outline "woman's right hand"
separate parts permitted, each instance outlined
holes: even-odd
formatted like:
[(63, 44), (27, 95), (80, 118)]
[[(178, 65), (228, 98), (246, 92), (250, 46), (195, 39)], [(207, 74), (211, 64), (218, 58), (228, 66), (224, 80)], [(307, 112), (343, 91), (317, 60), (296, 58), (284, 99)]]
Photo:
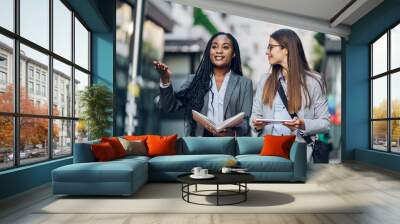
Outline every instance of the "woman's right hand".
[(166, 64), (164, 64), (157, 60), (153, 61), (154, 66), (156, 70), (160, 73), (161, 77), (160, 76), (162, 84), (166, 84), (170, 82), (170, 77), (172, 73), (171, 71)]
[(259, 121), (255, 120), (258, 118), (253, 118), (252, 121), (253, 127), (258, 130), (260, 130), (264, 128), (264, 126), (268, 125), (269, 123), (270, 122)]

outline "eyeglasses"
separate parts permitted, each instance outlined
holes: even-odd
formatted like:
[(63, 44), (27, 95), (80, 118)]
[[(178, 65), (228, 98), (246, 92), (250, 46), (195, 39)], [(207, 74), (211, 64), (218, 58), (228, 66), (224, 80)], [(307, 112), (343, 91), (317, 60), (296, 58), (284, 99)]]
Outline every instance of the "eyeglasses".
[(282, 45), (274, 45), (268, 44), (267, 49), (269, 51), (270, 51), (275, 47), (280, 46)]

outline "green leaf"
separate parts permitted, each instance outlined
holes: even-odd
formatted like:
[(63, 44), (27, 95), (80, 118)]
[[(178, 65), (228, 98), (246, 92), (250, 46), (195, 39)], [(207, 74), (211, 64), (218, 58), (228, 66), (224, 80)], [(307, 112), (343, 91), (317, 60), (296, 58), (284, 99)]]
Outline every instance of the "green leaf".
[(111, 128), (112, 124), (113, 104), (112, 92), (105, 86), (101, 84), (97, 84), (87, 87), (79, 93), (80, 97), (80, 105), (79, 105), (82, 109), (82, 114), (81, 118), (86, 121), (89, 133), (89, 139), (96, 139), (102, 137), (109, 136), (107, 130)]

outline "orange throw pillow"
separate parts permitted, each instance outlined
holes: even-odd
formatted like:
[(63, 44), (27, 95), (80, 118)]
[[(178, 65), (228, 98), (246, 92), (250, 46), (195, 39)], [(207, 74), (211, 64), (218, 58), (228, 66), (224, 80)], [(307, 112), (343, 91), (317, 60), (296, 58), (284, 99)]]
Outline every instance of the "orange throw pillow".
[(91, 149), (96, 159), (96, 160), (101, 162), (104, 161), (109, 161), (117, 158), (117, 157), (113, 148), (111, 144), (107, 142), (103, 142), (103, 143), (96, 144), (92, 144), (91, 147)]
[(292, 145), (295, 140), (296, 136), (294, 135), (285, 136), (281, 136), (265, 135), (264, 138), (264, 142), (263, 147), (260, 153), (260, 155), (265, 156), (278, 156), (283, 157), (287, 159), (290, 159), (290, 150)]
[(148, 157), (149, 156), (153, 157), (155, 156), (168, 155), (176, 155), (176, 146), (177, 134), (174, 135), (168, 136), (149, 135), (147, 138), (148, 153)]
[(101, 140), (101, 142), (106, 142), (110, 143), (110, 144), (114, 150), (115, 154), (116, 154), (117, 158), (125, 157), (126, 155), (126, 151), (123, 146), (120, 142), (117, 137), (103, 137)]

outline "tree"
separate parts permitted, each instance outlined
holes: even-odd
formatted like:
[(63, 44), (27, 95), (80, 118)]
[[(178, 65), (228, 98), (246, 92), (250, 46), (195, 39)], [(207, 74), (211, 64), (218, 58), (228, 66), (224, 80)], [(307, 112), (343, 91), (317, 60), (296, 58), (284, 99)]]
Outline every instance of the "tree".
[[(385, 138), (386, 140), (387, 134), (387, 122), (385, 121), (378, 121), (373, 123), (373, 134), (374, 138), (381, 138), (379, 139)], [(388, 117), (387, 110), (387, 102), (386, 100), (379, 102), (379, 105), (373, 108), (373, 118), (386, 118)]]
[(100, 84), (96, 84), (92, 86), (87, 86), (80, 94), (80, 107), (83, 109), (81, 118), (85, 121), (84, 124), (86, 124), (88, 128), (89, 134), (89, 139), (95, 139), (106, 136), (109, 136), (109, 130), (112, 124), (112, 115), (113, 113), (112, 108), (113, 104), (112, 99), (112, 92), (105, 86)]
[[(387, 122), (385, 121), (376, 121), (378, 122), (374, 122), (373, 128), (373, 132), (374, 138), (386, 138), (387, 134)], [(382, 101), (381, 101), (379, 105), (373, 108), (373, 118), (386, 118), (388, 117), (387, 106), (387, 101), (386, 100)], [(400, 137), (400, 122), (397, 120), (393, 120), (395, 121), (391, 121), (392, 127), (391, 125), (392, 132), (391, 130), (392, 136), (392, 142), (398, 141)], [(391, 103), (392, 110), (391, 115), (391, 117), (395, 118), (399, 118), (400, 116), (400, 100), (396, 99), (394, 99)]]
[[(13, 144), (13, 120), (11, 116), (0, 116), (0, 147), (3, 148), (12, 148)], [(10, 85), (6, 87), (6, 92), (2, 93), (0, 93), (0, 107), (2, 112), (12, 112), (13, 110), (14, 102), (13, 91), (13, 87), (14, 86)]]
[[(48, 137), (48, 118), (43, 118), (21, 117), (20, 120), (20, 148), (24, 149), (26, 145), (46, 144)], [(13, 116), (0, 116), (0, 146), (6, 148), (13, 148)], [(47, 108), (46, 104), (35, 105), (29, 98), (29, 96), (24, 87), (20, 87), (20, 105), (21, 111), (25, 114), (47, 114)], [(0, 94), (0, 104), (2, 111), (7, 112), (13, 112), (14, 100), (13, 94), (14, 90), (13, 85), (9, 84), (6, 89), (6, 92)], [(53, 131), (53, 138), (57, 138), (59, 134), (59, 128), (54, 124)], [(60, 112), (56, 109), (55, 113), (57, 114)]]

